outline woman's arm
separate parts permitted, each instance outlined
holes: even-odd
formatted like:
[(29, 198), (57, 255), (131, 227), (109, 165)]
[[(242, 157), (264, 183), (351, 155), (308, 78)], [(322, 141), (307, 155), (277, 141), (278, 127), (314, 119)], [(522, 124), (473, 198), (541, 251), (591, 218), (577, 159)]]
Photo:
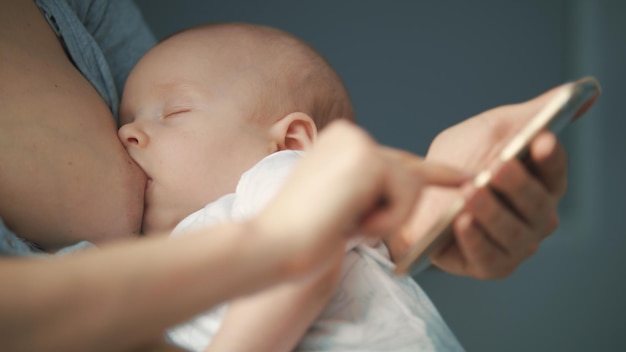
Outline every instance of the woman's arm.
[(4, 287), (0, 292), (0, 340), (4, 350), (11, 351), (35, 350), (60, 351), (124, 351), (159, 339), (166, 327), (179, 323), (195, 314), (229, 298), (248, 293), (287, 277), (285, 256), (280, 256), (258, 240), (263, 236), (249, 236), (254, 233), (249, 224), (231, 224), (211, 229), (210, 234), (198, 233), (176, 241), (167, 241), (163, 237), (123, 243), (76, 255), (47, 259), (3, 259), (0, 263), (0, 278)]
[[(398, 229), (407, 218), (422, 186), (422, 179), (402, 163), (386, 157), (364, 131), (345, 122), (329, 125), (321, 135), (316, 146), (298, 164), (283, 188), (261, 213), (249, 221), (237, 224), (226, 224), (183, 236), (174, 241), (162, 236), (121, 242), (78, 254), (46, 259), (0, 259), (0, 282), (4, 283), (0, 295), (0, 343), (5, 351), (43, 350), (50, 351), (125, 351), (139, 348), (160, 339), (165, 329), (190, 318), (194, 315), (224, 301), (282, 282), (308, 279), (332, 269), (337, 262), (326, 259), (344, 256), (346, 238), (355, 231), (376, 236)], [(442, 176), (442, 183), (460, 182), (462, 176), (446, 174)]]

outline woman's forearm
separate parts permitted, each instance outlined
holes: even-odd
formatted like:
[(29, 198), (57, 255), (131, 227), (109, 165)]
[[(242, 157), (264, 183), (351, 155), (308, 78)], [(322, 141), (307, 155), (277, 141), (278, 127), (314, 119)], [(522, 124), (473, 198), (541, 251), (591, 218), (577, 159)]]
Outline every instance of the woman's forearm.
[(285, 271), (281, 269), (281, 256), (271, 255), (271, 248), (253, 234), (246, 224), (229, 224), (211, 229), (203, 233), (191, 234), (177, 239), (151, 238), (107, 246), (102, 249), (74, 255), (47, 259), (3, 259), (0, 263), (0, 281), (6, 284), (0, 292), (0, 343), (5, 351), (39, 350), (54, 351), (119, 351), (130, 350), (160, 338), (165, 329), (225, 300), (277, 282)]

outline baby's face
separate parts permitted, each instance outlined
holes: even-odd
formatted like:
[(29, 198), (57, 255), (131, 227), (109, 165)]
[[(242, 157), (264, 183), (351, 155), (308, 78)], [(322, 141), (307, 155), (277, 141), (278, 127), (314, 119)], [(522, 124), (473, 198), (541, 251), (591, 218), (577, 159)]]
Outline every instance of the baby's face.
[(223, 195), (233, 191), (241, 174), (272, 151), (268, 129), (250, 121), (250, 115), (255, 102), (244, 72), (233, 59), (218, 53), (209, 57), (205, 55), (194, 55), (189, 48), (170, 45), (165, 48), (157, 47), (139, 62), (127, 80), (121, 107), (119, 136), (132, 159), (144, 170), (148, 177), (145, 195), (145, 206), (143, 222), (143, 233), (170, 230), (185, 216)]

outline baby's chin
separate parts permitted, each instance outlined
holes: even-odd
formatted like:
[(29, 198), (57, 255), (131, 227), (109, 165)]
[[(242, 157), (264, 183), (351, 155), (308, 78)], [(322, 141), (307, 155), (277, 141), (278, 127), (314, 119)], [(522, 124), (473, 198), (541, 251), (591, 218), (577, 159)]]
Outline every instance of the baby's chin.
[(164, 235), (170, 233), (181, 219), (173, 216), (166, 211), (159, 212), (154, 207), (145, 205), (143, 219), (141, 230), (144, 236)]

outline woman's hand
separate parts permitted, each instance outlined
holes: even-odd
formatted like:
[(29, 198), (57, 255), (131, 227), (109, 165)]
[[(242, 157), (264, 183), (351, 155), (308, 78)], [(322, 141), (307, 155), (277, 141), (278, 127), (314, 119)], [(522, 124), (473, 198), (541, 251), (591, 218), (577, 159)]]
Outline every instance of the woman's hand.
[(483, 187), (466, 187), (461, 191), (444, 190), (433, 187), (427, 189), (409, 223), (397, 237), (388, 240), (394, 259), (403, 256), (410, 245), (416, 241), (446, 209), (461, 192), (466, 199), (465, 208), (454, 223), (455, 240), (450, 245), (441, 247), (431, 255), (431, 263), (450, 273), (484, 279), (501, 278), (509, 275), (526, 259), (536, 251), (541, 241), (556, 230), (558, 223), (557, 207), (566, 190), (567, 157), (564, 149), (551, 132), (542, 132), (530, 144), (530, 169), (516, 160), (502, 164), (496, 162), (497, 153), (513, 134), (539, 111), (555, 93), (554, 89), (534, 99), (520, 104), (505, 106), (490, 110), (443, 131), (433, 142), (425, 159), (477, 173), (486, 168), (490, 168), (492, 173), (490, 184), (495, 193)]
[(379, 146), (368, 134), (353, 124), (343, 121), (337, 121), (324, 129), (310, 152), (303, 158), (279, 193), (253, 222), (257, 232), (276, 239), (275, 254), (287, 256), (286, 274), (296, 276), (324, 269), (325, 259), (344, 255), (346, 238), (356, 233), (377, 237), (396, 231), (405, 223), (412, 212), (424, 184), (459, 185), (468, 179), (467, 175), (450, 168), (423, 161), (407, 152), (395, 152), (388, 148)]

